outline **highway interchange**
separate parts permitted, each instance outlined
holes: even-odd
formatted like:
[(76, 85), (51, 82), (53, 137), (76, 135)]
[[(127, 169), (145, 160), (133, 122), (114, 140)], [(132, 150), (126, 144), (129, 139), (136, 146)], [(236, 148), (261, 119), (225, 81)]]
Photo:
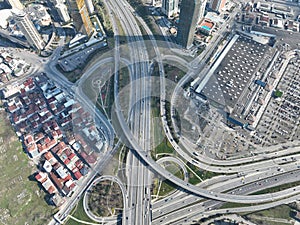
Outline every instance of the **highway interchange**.
[[(162, 124), (167, 138), (181, 158), (175, 159), (163, 159), (168, 161), (177, 160), (183, 161), (187, 161), (204, 170), (221, 174), (194, 186), (186, 180), (182, 180), (167, 171), (151, 158), (151, 141), (152, 137), (150, 96), (151, 98), (150, 66), (150, 60), (143, 35), (140, 26), (146, 31), (156, 55), (155, 59), (158, 63), (159, 68), (160, 100), (160, 113), (165, 115), (165, 100), (169, 98), (172, 107), (176, 105), (176, 96), (183, 86), (191, 77), (195, 78), (200, 72), (202, 79), (209, 67), (205, 62), (226, 30), (225, 26), (220, 31), (212, 45), (193, 61), (189, 62), (172, 53), (161, 55), (160, 50), (150, 29), (142, 19), (125, 0), (117, 1), (109, 0), (105, 2), (109, 11), (114, 30), (115, 40), (114, 56), (98, 61), (89, 68), (75, 85), (67, 80), (55, 67), (61, 48), (56, 49), (53, 53), (49, 62), (41, 62), (38, 72), (44, 72), (67, 92), (75, 96), (77, 101), (81, 103), (83, 107), (94, 115), (95, 124), (100, 127), (105, 138), (108, 150), (96, 165), (84, 184), (60, 210), (49, 224), (58, 224), (66, 220), (73, 207), (77, 204), (79, 197), (84, 194), (93, 179), (105, 166), (117, 149), (113, 144), (115, 134), (126, 138), (125, 144), (130, 148), (126, 161), (126, 171), (127, 181), (122, 181), (115, 177), (107, 176), (98, 179), (111, 179), (119, 183), (123, 193), (124, 209), (122, 224), (189, 224), (202, 218), (217, 214), (255, 211), (293, 202), (300, 198), (300, 187), (297, 186), (276, 192), (257, 195), (248, 195), (258, 191), (280, 185), (299, 181), (299, 171), (300, 149), (298, 140), (289, 145), (281, 145), (260, 149), (255, 155), (238, 159), (228, 160), (217, 160), (205, 155), (195, 155), (193, 148), (185, 149), (181, 146), (190, 146), (184, 139), (180, 139), (180, 146), (173, 139), (165, 117), (161, 117)], [(115, 101), (114, 110), (120, 126), (118, 131), (114, 130), (110, 121), (95, 107), (93, 102), (86, 96), (82, 87), (85, 80), (101, 66), (109, 63), (114, 63), (114, 87)], [(172, 61), (176, 64), (180, 64), (186, 67), (189, 72), (177, 83), (172, 96), (166, 96), (166, 82), (163, 64), (165, 60)], [(153, 173), (157, 174), (173, 183), (179, 190), (167, 197), (155, 202), (151, 201), (151, 189)], [(121, 64), (128, 66), (131, 82), (130, 87), (128, 112), (120, 107), (119, 84), (118, 76)], [(130, 58), (121, 58), (117, 21), (120, 23), (127, 39)], [(255, 205), (238, 208), (229, 208), (219, 209), (225, 202), (234, 202)], [(100, 223), (116, 224), (116, 218), (92, 218)]]

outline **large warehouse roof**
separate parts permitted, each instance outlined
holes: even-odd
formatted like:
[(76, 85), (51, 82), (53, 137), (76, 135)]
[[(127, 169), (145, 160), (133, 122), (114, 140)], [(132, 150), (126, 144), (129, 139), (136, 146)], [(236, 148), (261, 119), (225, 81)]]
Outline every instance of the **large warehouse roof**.
[(202, 92), (207, 98), (225, 106), (233, 108), (243, 94), (245, 89), (253, 80), (255, 73), (259, 69), (260, 63), (266, 55), (269, 48), (267, 45), (263, 45), (248, 38), (240, 36), (231, 47), (227, 54), (213, 73), (213, 74), (203, 89)]

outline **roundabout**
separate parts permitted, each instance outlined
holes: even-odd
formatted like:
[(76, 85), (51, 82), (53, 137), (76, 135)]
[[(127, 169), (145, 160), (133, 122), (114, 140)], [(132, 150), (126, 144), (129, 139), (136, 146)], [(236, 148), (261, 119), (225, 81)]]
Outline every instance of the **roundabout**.
[[(125, 188), (120, 180), (116, 177), (108, 175), (106, 175), (98, 178), (93, 181), (87, 189), (84, 195), (83, 200), (83, 206), (84, 210), (88, 217), (96, 222), (107, 223), (116, 223), (122, 219), (122, 217), (126, 217), (127, 205), (127, 201), (128, 197)], [(106, 195), (106, 201), (107, 207), (104, 211), (103, 201), (97, 200), (102, 204), (96, 207), (94, 206), (90, 200), (93, 200), (93, 194), (95, 187), (97, 191), (101, 191), (102, 187)], [(116, 202), (113, 201), (114, 197), (117, 202), (121, 196), (122, 198), (122, 204), (115, 206), (119, 207), (112, 207)], [(111, 198), (107, 198), (107, 193), (111, 194)], [(100, 189), (98, 188), (100, 184)], [(111, 189), (109, 186), (110, 183)], [(98, 193), (95, 194), (99, 195)]]

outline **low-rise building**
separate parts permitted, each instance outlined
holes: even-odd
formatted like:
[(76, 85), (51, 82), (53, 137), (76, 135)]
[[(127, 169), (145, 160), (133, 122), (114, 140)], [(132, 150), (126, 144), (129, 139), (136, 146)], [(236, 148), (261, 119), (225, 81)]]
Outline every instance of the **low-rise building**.
[(275, 18), (271, 20), (271, 26), (277, 28), (284, 28), (283, 21), (280, 19)]
[(202, 33), (208, 35), (210, 35), (211, 34), (213, 29), (215, 25), (211, 20), (207, 19), (204, 18), (200, 23), (198, 27), (198, 30)]
[(270, 18), (269, 18), (268, 14), (263, 14), (259, 16), (258, 19), (258, 23), (262, 25), (263, 26), (269, 26), (270, 22)]
[(292, 20), (288, 20), (285, 25), (286, 29), (290, 31), (300, 32), (299, 31), (299, 23), (296, 22)]

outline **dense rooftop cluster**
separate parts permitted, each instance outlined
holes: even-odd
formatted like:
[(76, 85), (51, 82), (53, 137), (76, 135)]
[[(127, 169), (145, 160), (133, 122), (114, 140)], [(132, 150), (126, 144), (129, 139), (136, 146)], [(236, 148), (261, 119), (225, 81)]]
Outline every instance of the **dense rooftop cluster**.
[(104, 143), (97, 129), (94, 125), (90, 113), (84, 110), (74, 99), (67, 95), (44, 75), (33, 78), (29, 78), (20, 85), (19, 91), (6, 97), (5, 102), (6, 109), (9, 113), (11, 121), (17, 134), (23, 142), (23, 146), (25, 151), (32, 160), (36, 163), (39, 170), (36, 174), (35, 177), (41, 184), (49, 194), (57, 194), (52, 198), (55, 204), (62, 204), (64, 200), (62, 197), (69, 196), (76, 187), (80, 179), (89, 173), (89, 169), (97, 160), (98, 154), (102, 149)]
[(0, 84), (3, 84), (7, 82), (13, 78), (15, 76), (17, 77), (23, 75), (27, 72), (29, 71), (30, 65), (23, 60), (15, 57), (6, 50), (4, 49), (0, 49)]

